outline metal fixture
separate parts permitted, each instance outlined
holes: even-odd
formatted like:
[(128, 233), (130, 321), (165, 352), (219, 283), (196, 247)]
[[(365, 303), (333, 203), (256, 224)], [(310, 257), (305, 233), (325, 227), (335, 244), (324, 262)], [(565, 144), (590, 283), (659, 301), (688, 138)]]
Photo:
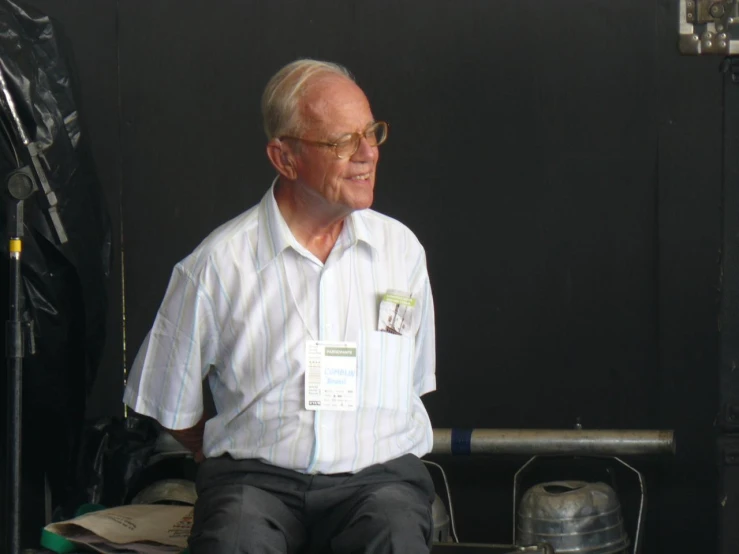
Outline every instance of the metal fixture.
[(724, 56), (739, 54), (739, 0), (679, 0), (679, 49), (682, 54), (689, 55), (720, 55)]

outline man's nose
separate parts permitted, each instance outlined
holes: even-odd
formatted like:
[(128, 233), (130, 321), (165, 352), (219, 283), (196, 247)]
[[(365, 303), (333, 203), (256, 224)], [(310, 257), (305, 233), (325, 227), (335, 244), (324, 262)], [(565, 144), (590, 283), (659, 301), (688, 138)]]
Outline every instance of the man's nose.
[(372, 161), (376, 159), (378, 155), (378, 146), (371, 146), (369, 142), (363, 135), (360, 139), (359, 144), (357, 150), (352, 157), (352, 161)]

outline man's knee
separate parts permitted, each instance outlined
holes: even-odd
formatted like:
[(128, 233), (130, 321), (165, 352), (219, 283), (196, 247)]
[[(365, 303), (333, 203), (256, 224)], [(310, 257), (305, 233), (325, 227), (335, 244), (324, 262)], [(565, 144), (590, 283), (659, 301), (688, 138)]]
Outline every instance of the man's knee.
[(348, 526), (331, 542), (336, 552), (398, 553), (416, 554), (428, 552), (433, 533), (433, 523), (430, 504), (416, 488), (406, 484), (394, 484), (377, 488), (365, 496), (357, 507)]
[(305, 532), (299, 521), (285, 505), (272, 495), (254, 487), (243, 485), (233, 485), (207, 490), (199, 496), (196, 504), (192, 531), (189, 541), (190, 554), (247, 554), (288, 553), (296, 551), (305, 540)]
[(396, 484), (379, 488), (368, 496), (367, 501), (369, 510), (380, 515), (376, 520), (388, 533), (402, 535), (412, 532), (416, 533), (420, 531), (425, 535), (432, 536), (432, 521), (431, 506), (412, 486), (404, 484)]

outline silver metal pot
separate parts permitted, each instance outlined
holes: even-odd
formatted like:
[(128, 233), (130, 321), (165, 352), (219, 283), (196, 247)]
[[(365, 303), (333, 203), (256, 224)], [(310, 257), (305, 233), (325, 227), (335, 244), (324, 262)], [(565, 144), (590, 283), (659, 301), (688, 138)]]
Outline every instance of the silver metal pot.
[(442, 500), (437, 494), (432, 505), (432, 514), (434, 530), (433, 533), (433, 542), (450, 542), (450, 518), (446, 508)]
[(603, 482), (590, 483), (582, 481), (557, 481), (539, 484), (526, 491), (518, 507), (517, 522), (517, 544), (528, 545), (543, 542), (549, 543), (557, 553), (612, 554), (623, 552), (628, 549), (630, 541), (625, 531), (619, 502), (614, 490)]

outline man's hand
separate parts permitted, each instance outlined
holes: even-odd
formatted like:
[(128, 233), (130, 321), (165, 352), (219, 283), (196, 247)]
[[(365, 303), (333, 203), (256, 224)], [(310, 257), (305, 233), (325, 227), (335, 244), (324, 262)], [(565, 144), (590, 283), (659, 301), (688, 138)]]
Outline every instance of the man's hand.
[(205, 413), (198, 423), (193, 427), (182, 430), (174, 430), (166, 429), (170, 434), (187, 449), (194, 453), (195, 461), (198, 463), (205, 459), (202, 451), (203, 445), (203, 436), (205, 423), (209, 419)]

